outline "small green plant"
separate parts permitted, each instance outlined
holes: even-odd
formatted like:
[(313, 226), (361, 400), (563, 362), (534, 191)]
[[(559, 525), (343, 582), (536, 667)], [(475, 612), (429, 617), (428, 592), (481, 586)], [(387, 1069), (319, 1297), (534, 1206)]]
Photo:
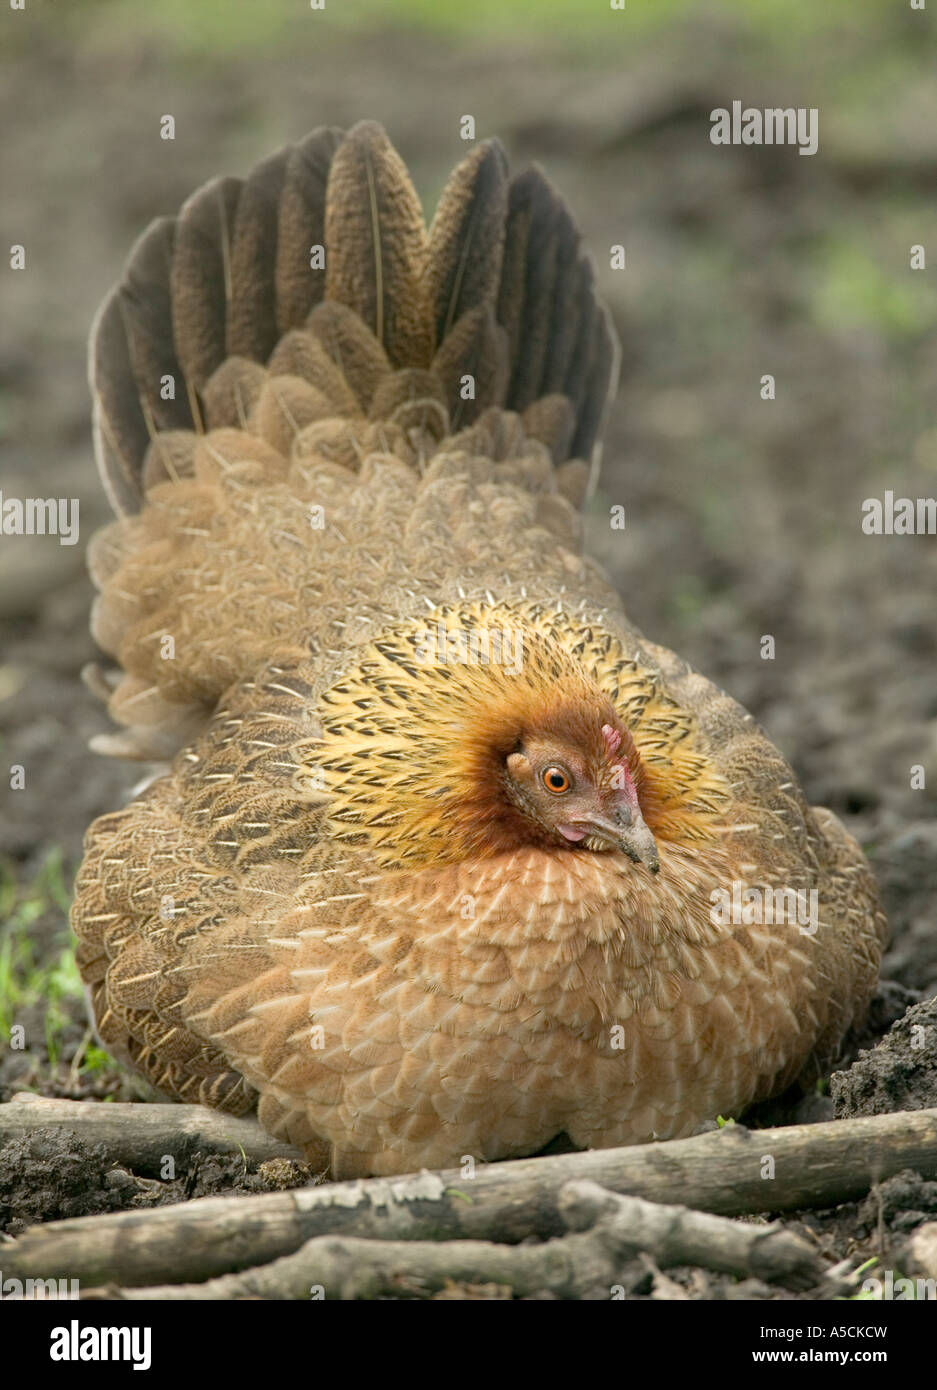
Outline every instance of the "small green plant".
[[(851, 1277), (858, 1283), (862, 1275), (875, 1267), (878, 1263), (878, 1258), (874, 1256), (866, 1261), (855, 1270)], [(875, 1299), (875, 1294), (871, 1291), (859, 1289), (856, 1293), (852, 1294), (847, 1301), (869, 1301)]]
[(81, 1073), (94, 1075), (113, 1068), (114, 1062), (108, 1053), (93, 1043), (89, 1043), (84, 1047), (80, 1068)]
[(55, 1065), (59, 1059), (62, 1033), (72, 1020), (67, 1001), (81, 997), (82, 986), (71, 943), (63, 943), (52, 955), (41, 961), (33, 929), (38, 920), (50, 912), (68, 913), (69, 899), (61, 851), (56, 848), (49, 852), (33, 879), (22, 883), (15, 864), (0, 860), (0, 1033), (0, 1037), (7, 1038), (21, 1011), (38, 1003), (45, 1003), (44, 1036), (50, 1062)]

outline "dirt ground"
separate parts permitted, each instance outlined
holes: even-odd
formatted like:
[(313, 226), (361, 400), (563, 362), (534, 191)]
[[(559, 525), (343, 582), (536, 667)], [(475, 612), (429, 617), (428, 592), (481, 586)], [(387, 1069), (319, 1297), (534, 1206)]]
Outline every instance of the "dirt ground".
[[(0, 331), (0, 486), (6, 495), (80, 497), (81, 544), (61, 547), (54, 538), (0, 537), (0, 763), (25, 767), (26, 786), (1, 797), (3, 871), (0, 944), (28, 925), (28, 951), (7, 957), (48, 984), (15, 1010), (28, 1035), (25, 1052), (0, 1047), (0, 1101), (28, 1086), (72, 1098), (139, 1095), (133, 1081), (90, 1053), (81, 1002), (55, 975), (69, 936), (50, 861), (68, 886), (89, 820), (121, 803), (137, 773), (91, 754), (86, 743), (108, 723), (77, 673), (96, 654), (86, 629), (92, 591), (83, 569), (84, 544), (107, 515), (92, 459), (83, 349), (90, 319), (139, 230), (216, 172), (244, 172), (267, 151), (321, 123), (347, 125), (366, 115), (384, 122), (430, 210), (448, 169), (464, 152), (457, 121), (471, 111), (481, 136), (499, 134), (514, 165), (538, 160), (575, 209), (623, 342), (622, 384), (610, 423), (600, 492), (589, 515), (589, 547), (614, 576), (633, 617), (650, 637), (675, 649), (750, 709), (792, 762), (811, 801), (832, 807), (866, 848), (879, 880), (893, 935), (864, 1047), (871, 1047), (911, 1005), (937, 994), (937, 537), (865, 536), (860, 525), (864, 498), (937, 495), (937, 297), (932, 274), (909, 270), (909, 247), (924, 242), (931, 261), (937, 176), (937, 93), (919, 35), (899, 13), (841, 32), (833, 50), (778, 51), (713, 9), (692, 24), (570, 55), (541, 37), (455, 40), (426, 32), (356, 31), (261, 56), (232, 50), (214, 59), (96, 22), (78, 35), (40, 25), (2, 61), (0, 172), (6, 241), (27, 246), (26, 272), (3, 271)], [(0, 1229), (14, 1233), (30, 1221), (237, 1189), (260, 1190), (268, 1179), (207, 1158), (176, 1186), (109, 1172), (101, 1154), (52, 1135), (0, 1152)], [(935, 1052), (913, 1048), (907, 1019), (817, 1098), (766, 1108), (760, 1122), (937, 1105)], [(916, 1221), (937, 1213), (937, 1185), (909, 1176), (886, 1183), (865, 1202), (800, 1218), (831, 1257), (892, 1254)], [(740, 96), (758, 105), (820, 106), (820, 153), (807, 159), (790, 149), (716, 148), (709, 141), (709, 111)], [(778, 1292), (684, 1272), (673, 1276), (695, 1297), (778, 1297)], [(627, 270), (610, 270), (608, 247), (626, 246)], [(626, 530), (609, 529), (608, 507), (626, 505)], [(174, 114), (176, 141), (159, 141), (158, 119)], [(651, 1296), (648, 1275), (636, 1270), (632, 1296)], [(775, 376), (777, 399), (761, 400), (760, 377)], [(775, 637), (775, 660), (760, 658), (763, 635)], [(937, 1027), (933, 1004), (921, 1003), (927, 1028)]]

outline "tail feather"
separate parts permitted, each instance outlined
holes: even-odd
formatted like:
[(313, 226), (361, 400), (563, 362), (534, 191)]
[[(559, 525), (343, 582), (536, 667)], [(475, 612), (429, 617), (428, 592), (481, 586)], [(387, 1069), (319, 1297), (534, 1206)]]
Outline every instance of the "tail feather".
[[(312, 247), (324, 244), (325, 192), (329, 166), (343, 132), (325, 127), (267, 159), (245, 181), (234, 178), (215, 179), (190, 197), (176, 218), (159, 218), (138, 240), (129, 257), (123, 279), (103, 304), (92, 329), (89, 367), (96, 455), (107, 494), (118, 516), (138, 511), (144, 496), (144, 463), (150, 443), (161, 430), (184, 429), (202, 432), (206, 424), (202, 393), (214, 373), (233, 356), (264, 364), (286, 330), (301, 325), (325, 293), (325, 271), (310, 266)], [(172, 378), (172, 397), (162, 386), (166, 377)]]
[(333, 157), (345, 133), (336, 127), (322, 127), (313, 131), (296, 145), (288, 148), (287, 167), (280, 201), (275, 260), (276, 323), (281, 334), (304, 323), (312, 310), (325, 296), (326, 267), (312, 264), (312, 247), (325, 246), (325, 204), (327, 183)]
[(151, 437), (143, 411), (141, 393), (132, 366), (130, 347), (119, 295), (115, 292), (103, 305), (94, 323), (91, 350), (90, 373), (93, 396), (93, 430), (98, 467), (108, 499), (115, 513), (120, 516), (132, 514), (139, 507), (141, 497), (138, 468), (142, 465)]
[(172, 339), (184, 377), (193, 423), (198, 430), (202, 424), (197, 393), (227, 355), (227, 316), (231, 293), (231, 262), (234, 222), (243, 182), (233, 177), (213, 180), (189, 198), (178, 217), (170, 278)]
[(325, 235), (327, 252), (326, 297), (348, 306), (366, 323), (396, 368), (429, 366), (433, 345), (425, 278), (427, 239), (421, 205), (406, 168), (381, 127), (372, 121), (356, 124), (339, 147), (332, 162), (326, 196)]
[(580, 401), (575, 404), (577, 424), (571, 447), (571, 453), (574, 458), (593, 458), (591, 488), (597, 480), (598, 458), (595, 449), (596, 441), (601, 439), (604, 428), (610, 401), (609, 389), (613, 374), (617, 374), (617, 345), (607, 312), (604, 308), (596, 312), (596, 321), (590, 332), (591, 343), (585, 358), (589, 365)]
[[(444, 340), (433, 362), (433, 370), (442, 384), (448, 408), (450, 429), (455, 431), (470, 423), (489, 406), (504, 404), (509, 374), (506, 333), (496, 321), (491, 305), (483, 304), (462, 314)], [(470, 374), (475, 384), (474, 399), (466, 399), (461, 388), (463, 377)]]
[(437, 346), (444, 344), (450, 332), (464, 315), (483, 306), (494, 306), (501, 277), (508, 195), (508, 163), (499, 141), (491, 140), (483, 143), (456, 167), (443, 190), (430, 228), (428, 279)]
[[(507, 399), (513, 409), (523, 410), (540, 395), (550, 343), (554, 306), (558, 285), (557, 242), (562, 230), (565, 210), (537, 169), (529, 169), (512, 183), (506, 234), (510, 249), (505, 261), (518, 267), (517, 274), (503, 280), (499, 316), (507, 328), (512, 345), (512, 372)], [(563, 266), (562, 274), (568, 273), (569, 266)]]
[(290, 151), (283, 148), (260, 164), (241, 188), (231, 233), (230, 266), (226, 288), (225, 356), (236, 355), (264, 364), (276, 346), (280, 335), (276, 311), (276, 256), (270, 252), (277, 245), (279, 210)]
[(617, 382), (618, 346), (606, 311), (596, 298), (593, 267), (580, 246), (580, 237), (564, 203), (538, 168), (531, 168), (512, 181), (498, 317), (507, 331), (512, 369), (506, 405), (521, 412), (545, 395), (559, 393), (569, 398), (577, 423), (569, 446), (574, 457), (592, 459), (611, 394)]
[(172, 337), (172, 319), (169, 286), (169, 275), (174, 253), (175, 223), (171, 218), (160, 218), (152, 225), (137, 247), (125, 290), (119, 302), (126, 333), (133, 374), (140, 392), (142, 411), (150, 436), (159, 431), (191, 427), (191, 419), (186, 400), (169, 398), (159, 389), (162, 375), (172, 373), (181, 381), (181, 374)]
[[(172, 477), (172, 453), (160, 444), (160, 432), (246, 425), (261, 392), (261, 379), (250, 364), (302, 377), (331, 396), (338, 416), (350, 412), (352, 398), (366, 414), (382, 376), (396, 369), (431, 367), (441, 382), (453, 433), (494, 405), (524, 413), (528, 409), (559, 464), (569, 457), (592, 459), (616, 373), (616, 346), (606, 313), (596, 298), (593, 272), (565, 203), (535, 167), (509, 181), (505, 155), (498, 141), (483, 142), (457, 166), (443, 190), (429, 233), (405, 167), (378, 124), (363, 121), (347, 133), (324, 127), (262, 162), (247, 179), (216, 179), (191, 196), (176, 218), (161, 218), (136, 242), (122, 281), (103, 304), (92, 333), (90, 365), (96, 451), (108, 496), (119, 516), (139, 510), (150, 480)], [(539, 408), (542, 398), (564, 396), (572, 409), (572, 429), (566, 412)], [(305, 347), (284, 346), (285, 334), (305, 327)], [(309, 342), (317, 342), (335, 371), (322, 366)], [(476, 381), (473, 398), (461, 388), (466, 374)], [(317, 245), (326, 248), (324, 269), (312, 254)]]
[(343, 303), (326, 299), (312, 311), (308, 321), (309, 328), (322, 345), (331, 361), (342, 373), (362, 412), (366, 413), (380, 382), (391, 372), (391, 365), (380, 341), (364, 327), (359, 317)]

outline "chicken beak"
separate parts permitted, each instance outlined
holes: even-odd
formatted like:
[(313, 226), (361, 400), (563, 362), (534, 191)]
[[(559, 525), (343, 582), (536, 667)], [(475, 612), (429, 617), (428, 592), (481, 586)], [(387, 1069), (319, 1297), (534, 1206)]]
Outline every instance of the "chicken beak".
[(623, 805), (609, 818), (596, 814), (583, 819), (580, 823), (587, 833), (602, 839), (625, 854), (635, 863), (641, 863), (653, 874), (659, 873), (659, 858), (655, 840), (639, 810), (633, 810)]

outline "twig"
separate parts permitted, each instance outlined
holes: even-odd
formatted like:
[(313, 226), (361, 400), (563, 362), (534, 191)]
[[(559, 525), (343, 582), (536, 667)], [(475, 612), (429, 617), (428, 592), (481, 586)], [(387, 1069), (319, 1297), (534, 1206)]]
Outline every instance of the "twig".
[(227, 1154), (243, 1153), (248, 1162), (258, 1163), (275, 1158), (302, 1159), (300, 1152), (268, 1136), (253, 1118), (235, 1118), (199, 1105), (85, 1102), (46, 1098), (22, 1091), (0, 1107), (0, 1146), (53, 1124), (73, 1131), (87, 1144), (104, 1144), (110, 1158), (145, 1175), (159, 1175), (168, 1156), (179, 1165), (198, 1150)]
[(754, 1276), (806, 1290), (822, 1280), (825, 1265), (806, 1242), (777, 1224), (757, 1225), (615, 1194), (589, 1181), (567, 1183), (559, 1192), (559, 1210), (568, 1228), (577, 1232), (536, 1245), (512, 1246), (479, 1241), (384, 1241), (328, 1235), (308, 1240), (297, 1252), (257, 1268), (196, 1284), (162, 1286), (120, 1291), (120, 1298), (145, 1300), (292, 1299), (366, 1299), (384, 1296), (426, 1296), (453, 1283), (503, 1286), (518, 1296), (547, 1292), (573, 1300), (596, 1290), (614, 1291), (624, 1266), (640, 1249), (650, 1252), (659, 1267), (693, 1264), (742, 1276)]
[(937, 1178), (937, 1109), (757, 1131), (735, 1126), (691, 1139), (615, 1150), (600, 1150), (480, 1166), (472, 1180), (457, 1171), (331, 1184), (257, 1196), (204, 1198), (173, 1206), (59, 1221), (31, 1228), (4, 1250), (4, 1273), (28, 1276), (79, 1278), (84, 1284), (147, 1285), (166, 1282), (197, 1282), (290, 1255), (315, 1236), (341, 1235), (388, 1240), (495, 1240), (511, 1244), (532, 1236), (542, 1240), (564, 1233), (565, 1225), (558, 1204), (560, 1189), (570, 1180), (589, 1179), (616, 1192), (668, 1203), (676, 1198), (692, 1208), (722, 1214), (777, 1212), (841, 1203), (866, 1194), (873, 1183), (912, 1167), (927, 1179)]

